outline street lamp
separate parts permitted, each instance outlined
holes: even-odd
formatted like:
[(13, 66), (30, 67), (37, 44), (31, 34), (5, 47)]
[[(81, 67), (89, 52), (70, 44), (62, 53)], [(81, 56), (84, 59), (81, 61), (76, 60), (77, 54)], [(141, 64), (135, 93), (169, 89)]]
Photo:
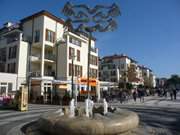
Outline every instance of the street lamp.
[[(119, 7), (114, 2), (113, 4), (109, 6), (101, 5), (97, 5), (92, 8), (91, 8), (84, 4), (74, 5), (69, 2), (67, 2), (64, 6), (62, 12), (64, 15), (68, 17), (68, 18), (65, 23), (65, 26), (68, 26), (74, 32), (83, 34), (88, 35), (88, 55), (87, 74), (87, 83), (88, 99), (89, 97), (89, 76), (90, 58), (90, 51), (92, 36), (93, 38), (92, 33), (97, 31), (100, 32), (112, 31), (116, 29), (117, 28), (117, 24), (114, 18), (121, 14), (120, 13)], [(72, 23), (73, 23), (78, 27), (74, 29)]]
[(72, 65), (72, 70), (70, 71), (72, 71), (71, 84), (71, 89), (72, 95), (71, 95), (73, 99), (74, 97), (74, 60), (76, 56), (74, 54), (72, 57), (71, 55)]

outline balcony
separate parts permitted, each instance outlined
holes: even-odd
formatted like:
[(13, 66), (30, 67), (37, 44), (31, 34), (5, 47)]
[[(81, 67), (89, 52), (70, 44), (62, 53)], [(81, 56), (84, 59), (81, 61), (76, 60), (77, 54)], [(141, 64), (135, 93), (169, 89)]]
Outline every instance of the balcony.
[(35, 71), (37, 72), (31, 72), (30, 76), (33, 77), (40, 77), (41, 76), (41, 72), (39, 71)]
[(41, 56), (39, 55), (33, 55), (33, 53), (30, 57), (30, 59), (32, 62), (36, 62), (40, 61)]
[(92, 52), (97, 53), (97, 48), (90, 48), (91, 53)]
[(44, 76), (55, 76), (55, 71), (45, 71), (44, 74)]
[(56, 59), (55, 55), (53, 54), (45, 54), (45, 58), (46, 60), (55, 61)]
[(9, 37), (11, 38), (7, 38), (7, 44), (10, 44), (11, 43), (19, 40), (19, 37)]

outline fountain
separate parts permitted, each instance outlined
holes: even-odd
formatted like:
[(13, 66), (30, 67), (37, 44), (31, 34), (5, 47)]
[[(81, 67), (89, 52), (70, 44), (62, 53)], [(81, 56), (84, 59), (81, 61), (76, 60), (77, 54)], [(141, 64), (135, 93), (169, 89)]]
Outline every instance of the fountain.
[(69, 108), (70, 112), (69, 117), (74, 117), (75, 115), (75, 100), (73, 98), (70, 102)]
[(89, 99), (86, 99), (85, 102), (85, 111), (86, 117), (89, 117)]
[(66, 106), (62, 108), (64, 109), (59, 109), (58, 111), (46, 113), (47, 114), (42, 115), (38, 121), (39, 129), (44, 133), (46, 133), (52, 135), (56, 134), (69, 135), (120, 135), (125, 133), (137, 127), (139, 123), (139, 118), (137, 114), (133, 112), (121, 109), (109, 107), (107, 101), (104, 99), (102, 104), (100, 105), (95, 104), (95, 106), (93, 100), (87, 99), (85, 101), (85, 105), (79, 107), (75, 107), (74, 100), (75, 99), (72, 99), (68, 107)]
[(85, 111), (86, 117), (92, 117), (93, 116), (93, 112), (94, 102), (92, 100), (88, 99), (86, 99), (85, 102)]
[(108, 105), (106, 99), (103, 99), (104, 112), (104, 115), (108, 113)]

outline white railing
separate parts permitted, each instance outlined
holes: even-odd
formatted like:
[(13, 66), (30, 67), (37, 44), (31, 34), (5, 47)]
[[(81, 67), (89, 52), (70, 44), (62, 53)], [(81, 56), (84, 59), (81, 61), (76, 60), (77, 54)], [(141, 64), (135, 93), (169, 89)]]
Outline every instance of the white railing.
[(30, 57), (31, 61), (36, 61), (40, 60), (40, 54), (39, 56), (37, 55), (31, 55)]
[(40, 77), (41, 76), (41, 72), (39, 71), (35, 71), (37, 72), (31, 72), (30, 75), (32, 77)]

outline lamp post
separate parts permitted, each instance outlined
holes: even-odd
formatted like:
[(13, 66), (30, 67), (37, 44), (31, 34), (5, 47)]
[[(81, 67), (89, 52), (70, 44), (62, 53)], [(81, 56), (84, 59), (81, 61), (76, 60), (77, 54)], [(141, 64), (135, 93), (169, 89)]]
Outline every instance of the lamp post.
[(74, 54), (72, 57), (71, 55), (72, 63), (72, 68), (71, 73), (72, 71), (71, 84), (71, 91), (72, 95), (71, 96), (73, 100), (74, 96), (74, 60), (76, 56)]
[[(92, 36), (92, 33), (97, 31), (100, 32), (112, 31), (116, 29), (117, 28), (117, 24), (114, 18), (121, 14), (120, 13), (119, 7), (114, 2), (113, 4), (109, 6), (101, 5), (97, 5), (92, 8), (91, 8), (84, 4), (74, 5), (69, 2), (67, 2), (64, 6), (62, 12), (64, 15), (68, 17), (68, 18), (65, 23), (65, 26), (68, 26), (73, 31), (77, 33), (88, 35), (88, 53), (87, 72), (87, 83), (88, 99), (90, 95), (89, 90), (89, 78), (90, 56), (90, 52)], [(73, 23), (77, 26), (77, 28), (73, 28), (72, 22)]]

